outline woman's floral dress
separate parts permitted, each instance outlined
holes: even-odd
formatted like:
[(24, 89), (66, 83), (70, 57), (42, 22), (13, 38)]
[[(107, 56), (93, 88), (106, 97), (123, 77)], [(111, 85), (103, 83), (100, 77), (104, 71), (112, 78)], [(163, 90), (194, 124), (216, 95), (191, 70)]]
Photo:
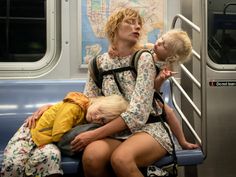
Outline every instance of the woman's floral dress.
[[(98, 96), (99, 95), (104, 94), (105, 96), (113, 94), (123, 95), (130, 103), (130, 105), (127, 111), (121, 114), (121, 116), (129, 128), (129, 130), (123, 131), (115, 135), (116, 138), (120, 138), (125, 139), (132, 133), (141, 132), (145, 132), (151, 135), (157, 141), (170, 153), (172, 152), (172, 146), (168, 135), (161, 122), (150, 123), (146, 123), (149, 117), (150, 113), (153, 114), (161, 113), (161, 107), (153, 107), (154, 84), (154, 80), (156, 75), (156, 71), (154, 63), (151, 54), (147, 52), (143, 52), (138, 62), (137, 75), (136, 77), (133, 72), (129, 70), (127, 71), (116, 73), (116, 77), (122, 91), (121, 93), (116, 83), (112, 74), (103, 76), (102, 89), (99, 89), (96, 85), (91, 76), (90, 76), (85, 88), (85, 94), (90, 97)], [(105, 71), (122, 67), (126, 67), (130, 65), (131, 55), (126, 57), (120, 57), (110, 58), (107, 52), (102, 55), (97, 57), (97, 63), (98, 69)]]

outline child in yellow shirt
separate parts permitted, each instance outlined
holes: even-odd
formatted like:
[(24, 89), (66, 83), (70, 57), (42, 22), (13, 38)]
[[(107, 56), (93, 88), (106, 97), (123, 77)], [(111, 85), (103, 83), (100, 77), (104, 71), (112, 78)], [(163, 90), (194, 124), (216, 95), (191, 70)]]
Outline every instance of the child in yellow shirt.
[[(85, 118), (87, 112), (88, 122), (92, 122), (90, 117), (92, 115), (96, 115), (96, 117), (104, 117), (97, 121), (93, 121), (93, 123), (103, 124), (112, 119), (118, 116), (127, 109), (127, 103), (122, 97), (117, 95), (113, 95), (106, 97), (88, 98), (83, 94), (79, 92), (69, 92), (62, 102), (60, 102), (51, 107), (46, 111), (44, 113), (37, 121), (35, 127), (31, 129), (31, 135), (33, 140), (37, 146), (40, 146), (46, 144), (55, 142), (59, 142), (62, 136), (72, 128), (77, 125), (83, 124), (87, 122)], [(106, 120), (104, 119), (106, 116)]]
[[(80, 129), (80, 131), (88, 130), (91, 128), (95, 128), (117, 117), (128, 108), (128, 103), (122, 96), (114, 95), (105, 97), (103, 96), (94, 98), (90, 98), (79, 92), (69, 92), (63, 100), (47, 109), (36, 122), (36, 125), (33, 129), (26, 126), (27, 122), (22, 125), (8, 143), (4, 151), (1, 175), (4, 176), (29, 176), (33, 175), (35, 170), (39, 173), (41, 173), (39, 163), (47, 163), (47, 159), (44, 159), (43, 153), (39, 153), (38, 156), (32, 156), (31, 152), (36, 151), (40, 151), (40, 148), (47, 144), (57, 143), (61, 141), (62, 137), (73, 128)], [(65, 141), (67, 137), (65, 137), (63, 142), (59, 146), (62, 151), (69, 155), (74, 155), (70, 148), (70, 144), (71, 138), (69, 141)], [(97, 119), (94, 124), (85, 124), (92, 121), (91, 117)], [(86, 113), (88, 116), (88, 122), (86, 119)], [(52, 158), (59, 158), (57, 157), (49, 157)], [(60, 163), (59, 161), (54, 163)]]

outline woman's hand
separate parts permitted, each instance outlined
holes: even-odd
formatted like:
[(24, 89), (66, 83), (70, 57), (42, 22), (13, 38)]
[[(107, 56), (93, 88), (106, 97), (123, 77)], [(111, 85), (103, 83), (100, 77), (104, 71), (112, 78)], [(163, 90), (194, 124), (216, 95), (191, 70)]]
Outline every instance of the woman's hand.
[(53, 105), (45, 105), (41, 107), (36, 110), (31, 116), (27, 117), (27, 119), (25, 121), (25, 126), (30, 128), (30, 129), (35, 127), (36, 123), (36, 120), (40, 118), (42, 114), (52, 106)]
[(77, 135), (71, 143), (72, 151), (76, 152), (81, 151), (90, 143), (100, 139), (105, 139), (103, 138), (109, 137), (114, 134), (124, 130), (128, 128), (126, 124), (122, 118), (121, 117), (117, 117), (108, 123), (100, 127), (93, 130), (87, 131)]
[(74, 139), (71, 143), (72, 151), (77, 152), (82, 151), (87, 145), (96, 140), (96, 135), (95, 130), (89, 130), (91, 131), (87, 131), (80, 134), (75, 137)]

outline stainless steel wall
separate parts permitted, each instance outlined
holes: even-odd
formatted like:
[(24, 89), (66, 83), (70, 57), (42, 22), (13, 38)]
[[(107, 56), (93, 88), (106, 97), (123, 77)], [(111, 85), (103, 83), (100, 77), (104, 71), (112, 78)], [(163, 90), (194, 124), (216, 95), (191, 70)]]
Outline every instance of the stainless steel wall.
[[(219, 65), (215, 68), (207, 53), (202, 53), (202, 57), (206, 57), (209, 62), (207, 69), (207, 76), (206, 80), (207, 86), (207, 126), (206, 128), (207, 132), (206, 136), (207, 142), (207, 157), (204, 163), (197, 168), (191, 167), (185, 167), (185, 177), (191, 177), (195, 176), (204, 177), (233, 177), (236, 173), (234, 167), (236, 163), (236, 113), (235, 114), (236, 106), (235, 102), (236, 98), (236, 65), (231, 65), (223, 66)], [(181, 13), (196, 24), (200, 26), (201, 30), (204, 28), (207, 29), (207, 25), (202, 23), (201, 15), (204, 9), (200, 6), (201, 0), (181, 0)], [(183, 74), (181, 80), (187, 90), (194, 98), (197, 103), (200, 104), (200, 99), (199, 101), (200, 94), (194, 86), (189, 84), (186, 77)], [(186, 104), (182, 100), (182, 109), (188, 112), (191, 122), (195, 123), (196, 128), (200, 130), (198, 119), (190, 109), (188, 104)], [(199, 62), (194, 60), (186, 65), (200, 80)], [(221, 9), (224, 7), (218, 7), (224, 5), (229, 1), (225, 0), (216, 1), (205, 1), (206, 6), (209, 3), (215, 3), (217, 8)], [(196, 34), (192, 34), (193, 38), (193, 44), (200, 50), (201, 45), (199, 38)], [(204, 17), (208, 20), (208, 14)], [(228, 66), (231, 69), (227, 69)]]

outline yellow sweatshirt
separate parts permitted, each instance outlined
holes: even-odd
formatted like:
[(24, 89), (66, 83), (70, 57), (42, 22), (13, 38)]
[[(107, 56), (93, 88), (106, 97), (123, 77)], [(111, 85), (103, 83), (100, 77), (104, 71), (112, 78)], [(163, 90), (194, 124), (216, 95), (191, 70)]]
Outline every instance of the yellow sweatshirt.
[(34, 142), (37, 146), (39, 146), (51, 143), (60, 141), (61, 137), (72, 128), (78, 124), (82, 124), (86, 122), (85, 119), (86, 111), (89, 103), (89, 99), (83, 94), (79, 92), (69, 92), (62, 102), (60, 102), (54, 105), (44, 112), (44, 114), (37, 120), (35, 128), (31, 129), (31, 135)]

